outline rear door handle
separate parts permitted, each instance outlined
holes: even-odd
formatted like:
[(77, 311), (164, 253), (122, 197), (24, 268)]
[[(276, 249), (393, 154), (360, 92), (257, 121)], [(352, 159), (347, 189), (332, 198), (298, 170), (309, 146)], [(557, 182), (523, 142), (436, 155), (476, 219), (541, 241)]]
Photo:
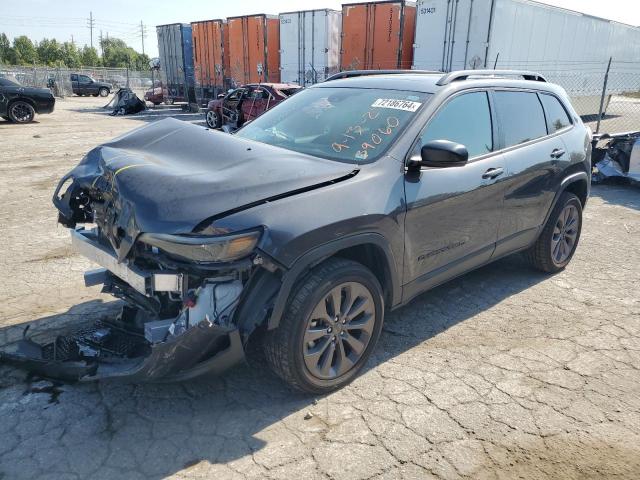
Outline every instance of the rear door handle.
[(552, 159), (553, 158), (558, 159), (560, 158), (566, 153), (564, 149), (557, 148), (552, 151), (550, 155)]
[(483, 179), (494, 179), (498, 177), (504, 173), (504, 172), (503, 168), (497, 167), (499, 168), (491, 168), (486, 171), (482, 176)]

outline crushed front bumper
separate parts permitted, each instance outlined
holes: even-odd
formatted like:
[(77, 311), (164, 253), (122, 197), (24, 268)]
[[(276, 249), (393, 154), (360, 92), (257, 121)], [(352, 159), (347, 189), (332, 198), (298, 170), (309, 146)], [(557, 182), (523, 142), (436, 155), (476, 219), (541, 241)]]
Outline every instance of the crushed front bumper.
[[(37, 375), (68, 381), (88, 381), (113, 378), (134, 382), (153, 381), (179, 381), (207, 374), (219, 374), (244, 359), (243, 340), (237, 327), (231, 320), (232, 315), (222, 315), (237, 304), (243, 287), (239, 281), (225, 277), (209, 279), (190, 296), (190, 303), (172, 317), (154, 316), (142, 310), (146, 302), (153, 303), (156, 293), (180, 295), (178, 290), (183, 288), (181, 273), (145, 271), (125, 263), (119, 263), (115, 255), (100, 243), (92, 231), (71, 230), (73, 248), (103, 268), (96, 276), (101, 279), (116, 284), (120, 293), (124, 288), (132, 291), (126, 299), (127, 303), (117, 319), (103, 320), (42, 345), (26, 337), (0, 351), (0, 361), (25, 369)], [(89, 285), (103, 282), (88, 283), (87, 279), (96, 277), (95, 272), (84, 276)]]

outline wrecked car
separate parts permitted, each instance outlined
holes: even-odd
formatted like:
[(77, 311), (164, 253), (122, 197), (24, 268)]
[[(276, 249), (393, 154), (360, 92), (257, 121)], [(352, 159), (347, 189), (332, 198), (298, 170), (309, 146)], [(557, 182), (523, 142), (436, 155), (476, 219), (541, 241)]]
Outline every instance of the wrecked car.
[(47, 114), (53, 112), (55, 105), (55, 98), (49, 89), (29, 87), (25, 87), (10, 79), (0, 77), (0, 117), (7, 121), (18, 123), (31, 123), (34, 119), (36, 114)]
[(640, 131), (611, 134), (594, 135), (593, 140), (593, 157), (592, 159), (594, 168), (593, 179), (594, 182), (600, 182), (608, 178), (625, 178), (636, 182), (640, 182)]
[(83, 381), (110, 378), (138, 381), (177, 380), (223, 371), (242, 360), (251, 345), (262, 347), (269, 366), (288, 384), (305, 392), (324, 393), (348, 383), (362, 370), (380, 335), (386, 310), (398, 308), (426, 290), (506, 255), (523, 251), (534, 267), (546, 272), (558, 272), (568, 265), (578, 244), (590, 182), (591, 135), (569, 103), (565, 91), (528, 72), (474, 70), (447, 74), (362, 72), (346, 73), (300, 92), (230, 135), (171, 119), (154, 122), (91, 150), (60, 182), (53, 196), (60, 224), (69, 228), (74, 249), (101, 267), (85, 273), (85, 281), (124, 301), (120, 315), (41, 344), (26, 337), (2, 352), (2, 360), (44, 375)]
[(225, 95), (221, 94), (220, 98), (208, 102), (205, 118), (208, 127), (214, 129), (225, 127), (230, 131), (236, 130), (242, 126), (297, 92), (303, 88), (295, 84), (259, 83), (261, 84), (249, 84), (230, 91)]
[(147, 109), (146, 105), (144, 101), (138, 98), (136, 94), (130, 88), (120, 88), (115, 94), (113, 98), (104, 108), (111, 108), (114, 110), (109, 114), (113, 116), (120, 115), (128, 115), (138, 113)]

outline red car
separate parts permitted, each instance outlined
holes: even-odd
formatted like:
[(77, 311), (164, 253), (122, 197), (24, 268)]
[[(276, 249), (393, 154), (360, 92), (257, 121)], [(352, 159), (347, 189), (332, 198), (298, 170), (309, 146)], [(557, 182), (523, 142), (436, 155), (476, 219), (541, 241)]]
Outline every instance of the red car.
[(252, 120), (275, 105), (297, 92), (302, 88), (295, 84), (267, 83), (249, 84), (230, 91), (225, 95), (208, 103), (206, 114), (206, 123), (209, 128), (220, 128), (224, 125), (233, 130), (239, 128), (245, 123)]

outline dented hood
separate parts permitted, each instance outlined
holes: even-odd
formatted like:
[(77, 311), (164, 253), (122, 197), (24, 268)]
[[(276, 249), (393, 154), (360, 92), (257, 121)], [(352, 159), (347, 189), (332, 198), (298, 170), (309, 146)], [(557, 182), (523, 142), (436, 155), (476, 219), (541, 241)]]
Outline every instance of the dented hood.
[[(66, 192), (91, 189), (100, 191), (116, 211), (114, 222), (125, 230), (132, 243), (139, 232), (189, 233), (206, 218), (223, 216), (229, 212), (250, 207), (256, 203), (320, 186), (329, 182), (346, 178), (353, 173), (354, 166), (310, 156), (214, 131), (173, 119), (166, 119), (143, 127), (93, 149), (60, 183), (58, 189), (69, 180), (74, 180)], [(57, 190), (53, 201), (66, 219), (73, 219), (71, 195), (66, 194), (59, 198)]]

